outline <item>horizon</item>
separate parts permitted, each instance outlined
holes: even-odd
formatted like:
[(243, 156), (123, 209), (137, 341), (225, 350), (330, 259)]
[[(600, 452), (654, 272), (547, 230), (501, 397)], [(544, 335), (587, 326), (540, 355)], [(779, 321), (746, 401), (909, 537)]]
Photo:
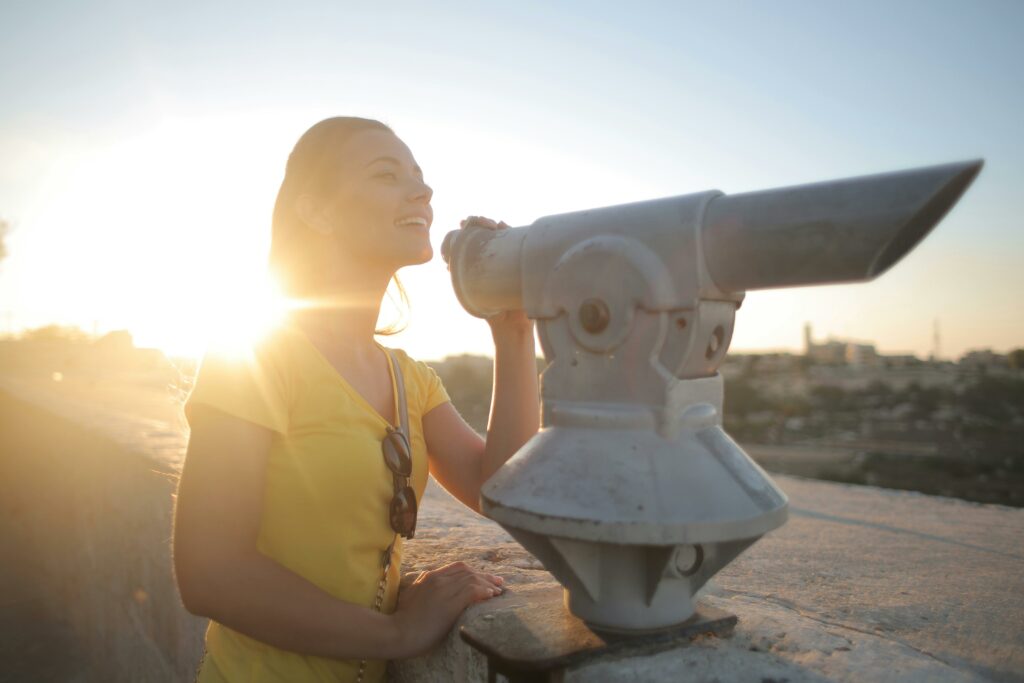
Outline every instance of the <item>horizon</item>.
[[(130, 331), (138, 344), (176, 354), (200, 354), (215, 327), (258, 329), (270, 291), (264, 275), (271, 208), (288, 153), (304, 129), (324, 116), (341, 113), (381, 118), (409, 145), (434, 189), (433, 261), (399, 271), (411, 299), (408, 330), (386, 340), (420, 358), (493, 353), (488, 327), (458, 306), (440, 256), (440, 242), (465, 214), (484, 214), (519, 227), (547, 215), (712, 189), (739, 193), (983, 157), (986, 166), (962, 199), (926, 238), (889, 272), (869, 283), (749, 292), (737, 314), (731, 352), (752, 353), (801, 349), (803, 322), (810, 321), (818, 338), (869, 339), (880, 352), (929, 356), (938, 320), (943, 359), (986, 347), (1002, 353), (1024, 345), (1024, 309), (1011, 297), (1024, 289), (1018, 188), (1024, 183), (1024, 134), (1016, 114), (1024, 108), (1024, 47), (1013, 28), (1024, 24), (1024, 5), (991, 1), (964, 6), (916, 1), (895, 7), (879, 2), (848, 6), (736, 3), (725, 6), (594, 8), (579, 2), (553, 8), (530, 2), (503, 8), (459, 8), (449, 3), (391, 11), (315, 2), (303, 7), (243, 10), (241, 5), (184, 2), (172, 11), (99, 2), (52, 11), (33, 6), (0, 8), (0, 19), (13, 35), (0, 49), (11, 68), (0, 74), (8, 98), (0, 112), (0, 217), (11, 223), (0, 268), (0, 311), (8, 333), (52, 323)], [(729, 27), (687, 32), (688, 41), (678, 40), (679, 26)]]
[[(8, 333), (0, 333), (0, 342), (32, 342), (40, 340), (30, 334), (53, 327), (53, 336), (45, 337), (47, 341), (55, 339), (72, 343), (86, 342), (95, 343), (110, 335), (128, 332), (134, 349), (146, 351), (155, 350), (160, 351), (170, 361), (201, 360), (203, 353), (195, 354), (174, 354), (156, 346), (145, 346), (139, 345), (129, 329), (120, 329), (110, 330), (100, 334), (90, 332), (78, 326), (63, 326), (56, 324), (49, 324), (41, 327), (26, 329), (14, 334)], [(922, 355), (899, 349), (889, 350), (879, 348), (873, 341), (865, 339), (841, 338), (829, 336), (819, 340), (812, 340), (815, 347), (831, 343), (864, 344), (872, 346), (879, 357), (884, 358), (910, 356), (922, 362), (958, 363), (969, 353), (979, 352), (984, 353), (989, 352), (1006, 357), (1016, 351), (1024, 351), (1024, 346), (1015, 347), (1002, 351), (988, 347), (970, 348), (958, 357)], [(807, 348), (771, 348), (747, 350), (730, 348), (725, 358), (741, 356), (763, 356), (778, 355), (807, 356)], [(466, 351), (449, 353), (441, 357), (431, 358), (421, 358), (424, 362), (433, 363), (445, 362), (450, 359), (466, 356), (493, 360), (493, 354)], [(537, 353), (537, 360), (544, 360), (543, 354)], [(386, 337), (378, 336), (386, 341)]]

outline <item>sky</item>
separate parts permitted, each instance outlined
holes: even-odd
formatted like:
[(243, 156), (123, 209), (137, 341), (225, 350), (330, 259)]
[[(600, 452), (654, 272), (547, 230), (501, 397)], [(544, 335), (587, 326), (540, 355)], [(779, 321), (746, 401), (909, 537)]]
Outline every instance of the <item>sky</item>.
[[(399, 273), (411, 298), (407, 330), (385, 342), (426, 360), (459, 353), (493, 353), (488, 326), (460, 309), (440, 254), (441, 240), (465, 215), (484, 215), (522, 227), (545, 215), (713, 189), (734, 193), (980, 158), (986, 166), (963, 198), (925, 240), (895, 267), (870, 283), (749, 292), (737, 315), (733, 351), (801, 350), (805, 322), (819, 341), (831, 337), (873, 342), (883, 353), (931, 354), (937, 326), (940, 358), (956, 358), (969, 349), (1024, 347), (1024, 232), (1020, 229), (1024, 178), (1024, 2), (949, 2), (453, 3), (245, 2), (7, 2), (0, 9), (0, 213), (12, 225), (0, 271), (0, 329), (12, 332), (49, 323), (77, 325), (88, 331), (131, 330), (137, 345), (200, 354), (211, 328), (260, 318), (271, 209), (290, 148), (306, 128), (329, 115), (355, 115), (383, 119), (409, 145), (434, 190), (433, 261)], [(397, 314), (385, 306), (382, 323)]]

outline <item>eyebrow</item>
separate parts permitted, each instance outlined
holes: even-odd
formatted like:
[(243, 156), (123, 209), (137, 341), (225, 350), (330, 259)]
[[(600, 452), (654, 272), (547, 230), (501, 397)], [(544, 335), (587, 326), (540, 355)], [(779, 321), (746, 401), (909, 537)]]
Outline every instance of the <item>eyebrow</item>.
[[(380, 156), (367, 163), (364, 167), (368, 167), (379, 161), (385, 161), (393, 163), (397, 165), (401, 165), (401, 162), (397, 158), (390, 156)], [(414, 164), (413, 169), (421, 175), (423, 174), (422, 170), (418, 164)]]

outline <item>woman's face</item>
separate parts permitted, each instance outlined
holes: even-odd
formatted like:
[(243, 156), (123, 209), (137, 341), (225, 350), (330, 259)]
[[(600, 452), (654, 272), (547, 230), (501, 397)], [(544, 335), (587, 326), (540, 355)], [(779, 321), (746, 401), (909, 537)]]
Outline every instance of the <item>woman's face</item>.
[(428, 236), (433, 217), (431, 203), (432, 189), (424, 182), (422, 172), (408, 147), (390, 131), (370, 129), (358, 132), (345, 143), (337, 154), (336, 180), (324, 203), (324, 220), (330, 225), (340, 254), (347, 259), (358, 259), (358, 263), (396, 270), (402, 266), (428, 262), (434, 254)]

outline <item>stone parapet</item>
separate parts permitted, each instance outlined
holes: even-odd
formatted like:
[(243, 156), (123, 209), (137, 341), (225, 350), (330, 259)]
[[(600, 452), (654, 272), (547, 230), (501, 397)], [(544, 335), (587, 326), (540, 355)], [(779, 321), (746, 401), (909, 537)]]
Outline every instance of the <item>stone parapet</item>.
[[(736, 614), (740, 620), (730, 638), (699, 637), (688, 646), (646, 656), (600, 659), (568, 669), (566, 681), (667, 681), (671, 680), (790, 681), (1024, 681), (1024, 510), (888, 490), (779, 476), (775, 479), (791, 499), (791, 521), (759, 542), (715, 577), (700, 595), (703, 603)], [(432, 482), (424, 501), (416, 539), (407, 543), (404, 571), (418, 571), (461, 560), (505, 577), (509, 590), (504, 595), (469, 608), (460, 623), (491, 611), (521, 608), (534, 595), (558, 586), (552, 576), (497, 525), (467, 509)], [(456, 628), (430, 656), (391, 663), (393, 681), (486, 681), (486, 659), (463, 642)]]
[[(790, 498), (790, 520), (762, 539), (708, 583), (699, 600), (739, 616), (730, 638), (702, 637), (687, 646), (647, 656), (596, 660), (568, 670), (568, 681), (889, 681), (1024, 681), (1024, 510), (897, 491), (778, 476), (773, 477)], [(202, 621), (183, 612), (170, 579), (169, 544), (171, 473), (180, 462), (185, 439), (174, 428), (175, 409), (164, 394), (151, 399), (117, 386), (85, 387), (66, 380), (54, 386), (4, 380), (0, 388), (25, 402), (5, 403), (5, 494), (0, 500), (12, 525), (23, 527), (24, 537), (61, 541), (32, 551), (43, 564), (26, 572), (55, 607), (62, 605), (66, 623), (114, 670), (135, 680), (190, 680), (202, 651)], [(493, 522), (472, 512), (431, 482), (422, 506), (416, 539), (406, 544), (405, 571), (421, 570), (461, 560), (506, 577), (507, 594), (470, 608), (459, 623), (494, 610), (511, 610), (558, 587), (551, 575)], [(462, 642), (456, 628), (430, 656), (391, 663), (390, 672), (394, 681), (485, 681), (485, 659)], [(27, 551), (11, 557), (28, 560)]]

